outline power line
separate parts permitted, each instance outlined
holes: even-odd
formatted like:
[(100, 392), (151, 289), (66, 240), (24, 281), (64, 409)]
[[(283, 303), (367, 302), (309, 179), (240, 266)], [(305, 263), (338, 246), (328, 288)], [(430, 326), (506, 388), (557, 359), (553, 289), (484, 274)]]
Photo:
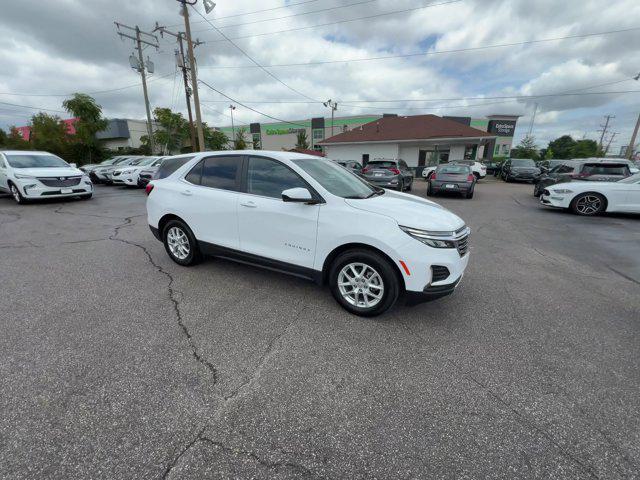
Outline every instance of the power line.
[[(464, 0), (450, 0), (439, 3), (434, 3), (419, 7), (382, 13), (368, 16), (330, 22), (322, 24), (312, 25), (270, 32), (259, 33), (257, 34), (240, 36), (230, 38), (233, 40), (257, 37), (283, 33), (293, 31), (297, 31), (332, 25), (346, 23), (355, 21), (380, 17), (395, 14), (405, 13), (420, 10), (427, 8), (451, 4), (462, 2)], [(218, 43), (226, 40), (211, 40), (207, 43)]]
[(37, 110), (53, 112), (58, 113), (66, 114), (69, 112), (58, 110), (32, 106), (16, 104), (5, 102), (0, 102), (1, 105), (4, 105), (16, 107), (29, 109), (33, 110)]
[[(311, 3), (315, 3), (320, 0), (307, 0), (300, 2), (296, 3), (292, 3), (283, 6), (257, 10), (253, 11), (234, 14), (225, 16), (217, 17), (217, 20), (242, 16), (265, 12), (278, 10), (300, 5)], [(166, 26), (168, 27), (174, 27), (181, 26), (181, 24), (175, 24), (171, 25)], [(192, 22), (193, 24), (202, 23), (206, 23), (203, 21)]]
[(271, 119), (281, 122), (306, 128), (309, 126), (297, 123), (281, 119), (265, 113), (251, 107), (237, 100), (218, 90), (210, 85), (206, 82), (201, 79), (198, 81), (213, 91), (223, 96), (229, 100), (242, 106), (254, 112)]
[[(405, 54), (390, 55), (340, 60), (332, 60), (264, 65), (270, 68), (282, 67), (305, 66), (333, 64), (371, 61), (402, 58), (406, 58), (444, 54), (470, 52), (489, 49), (529, 45), (534, 44), (572, 39), (614, 34), (640, 30), (640, 27), (631, 27), (633, 28), (590, 33), (565, 36), (499, 44), (494, 44), (482, 46), (445, 50), (438, 50)], [(257, 68), (252, 65), (246, 65), (232, 66), (234, 65), (210, 66), (204, 65), (199, 68), (220, 69), (228, 69)], [(243, 38), (250, 38), (248, 37), (237, 37), (234, 39)]]
[(283, 85), (290, 90), (299, 95), (313, 101), (317, 100), (313, 98), (292, 87), (286, 83), (274, 74), (268, 70), (258, 62), (251, 56), (222, 32), (211, 22), (205, 17), (195, 8), (192, 5), (192, 9), (231, 44), (250, 60), (257, 66), (260, 68), (271, 77)]
[[(242, 26), (273, 21), (295, 17), (302, 16), (345, 8), (358, 5), (374, 2), (378, 0), (361, 0), (356, 2), (344, 5), (337, 6), (304, 12), (266, 19), (255, 20), (253, 21), (235, 24), (230, 24), (217, 27), (223, 29)], [(203, 32), (209, 30), (202, 30), (196, 32)]]

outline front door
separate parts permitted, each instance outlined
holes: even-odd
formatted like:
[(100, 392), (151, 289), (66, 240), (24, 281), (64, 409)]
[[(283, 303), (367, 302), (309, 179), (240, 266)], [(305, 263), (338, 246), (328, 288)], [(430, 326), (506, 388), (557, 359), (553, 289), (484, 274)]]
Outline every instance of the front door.
[(302, 178), (286, 165), (273, 159), (262, 157), (249, 157), (247, 165), (243, 192), (239, 193), (238, 202), (238, 212), (240, 248), (243, 252), (301, 267), (313, 268), (315, 254), (318, 223), (319, 205), (308, 205), (304, 203), (283, 202), (281, 191), (295, 187), (310, 188)]
[(7, 176), (7, 166), (4, 159), (2, 154), (0, 154), (0, 191), (8, 191)]

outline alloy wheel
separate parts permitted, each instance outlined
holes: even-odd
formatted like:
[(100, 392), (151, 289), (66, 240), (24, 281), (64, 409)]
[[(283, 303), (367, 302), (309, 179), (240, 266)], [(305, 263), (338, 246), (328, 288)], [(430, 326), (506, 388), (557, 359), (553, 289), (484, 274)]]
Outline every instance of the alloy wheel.
[(190, 255), (191, 248), (189, 240), (185, 232), (180, 228), (175, 226), (170, 228), (167, 234), (167, 243), (172, 255), (179, 260), (184, 260)]
[(576, 210), (580, 213), (584, 215), (591, 215), (595, 213), (599, 212), (602, 206), (602, 201), (600, 197), (593, 195), (586, 195), (577, 200), (576, 205)]
[(338, 274), (338, 286), (341, 296), (350, 304), (359, 308), (372, 308), (379, 304), (383, 297), (384, 293), (384, 285), (381, 275), (372, 267), (364, 263), (356, 262), (345, 265)]
[(16, 202), (20, 203), (21, 201), (21, 197), (19, 192), (16, 186), (12, 185), (11, 188), (11, 192)]

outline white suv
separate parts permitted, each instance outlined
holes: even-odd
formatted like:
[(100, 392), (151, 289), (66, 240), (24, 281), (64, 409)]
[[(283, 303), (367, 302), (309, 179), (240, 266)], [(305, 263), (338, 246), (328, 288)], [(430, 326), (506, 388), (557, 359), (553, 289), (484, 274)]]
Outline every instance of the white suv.
[(79, 197), (85, 199), (91, 198), (93, 191), (93, 185), (89, 177), (73, 165), (69, 164), (59, 157), (47, 152), (31, 151), (0, 151), (0, 191), (5, 191), (11, 194), (17, 203), (21, 204), (30, 200), (61, 197)]
[(200, 153), (167, 178), (153, 181), (146, 187), (148, 222), (154, 235), (163, 242), (170, 258), (180, 265), (193, 265), (204, 255), (221, 256), (314, 280), (320, 284), (327, 283), (339, 305), (357, 315), (372, 316), (386, 311), (403, 295), (409, 303), (451, 294), (461, 279), (469, 259), (468, 246), (469, 229), (459, 217), (435, 203), (412, 195), (389, 191), (371, 185), (331, 160), (290, 152), (267, 152), (225, 151)]

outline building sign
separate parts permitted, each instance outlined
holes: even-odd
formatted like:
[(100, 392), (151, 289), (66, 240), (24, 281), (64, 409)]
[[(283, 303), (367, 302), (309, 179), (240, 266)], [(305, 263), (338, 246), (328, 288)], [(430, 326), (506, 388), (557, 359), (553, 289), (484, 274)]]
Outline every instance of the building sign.
[(514, 133), (516, 125), (516, 121), (506, 120), (490, 120), (488, 124), (488, 132), (499, 136), (512, 137)]
[(300, 132), (301, 131), (306, 131), (306, 129), (302, 128), (267, 128), (266, 130), (266, 134), (269, 135), (283, 135), (296, 134)]

